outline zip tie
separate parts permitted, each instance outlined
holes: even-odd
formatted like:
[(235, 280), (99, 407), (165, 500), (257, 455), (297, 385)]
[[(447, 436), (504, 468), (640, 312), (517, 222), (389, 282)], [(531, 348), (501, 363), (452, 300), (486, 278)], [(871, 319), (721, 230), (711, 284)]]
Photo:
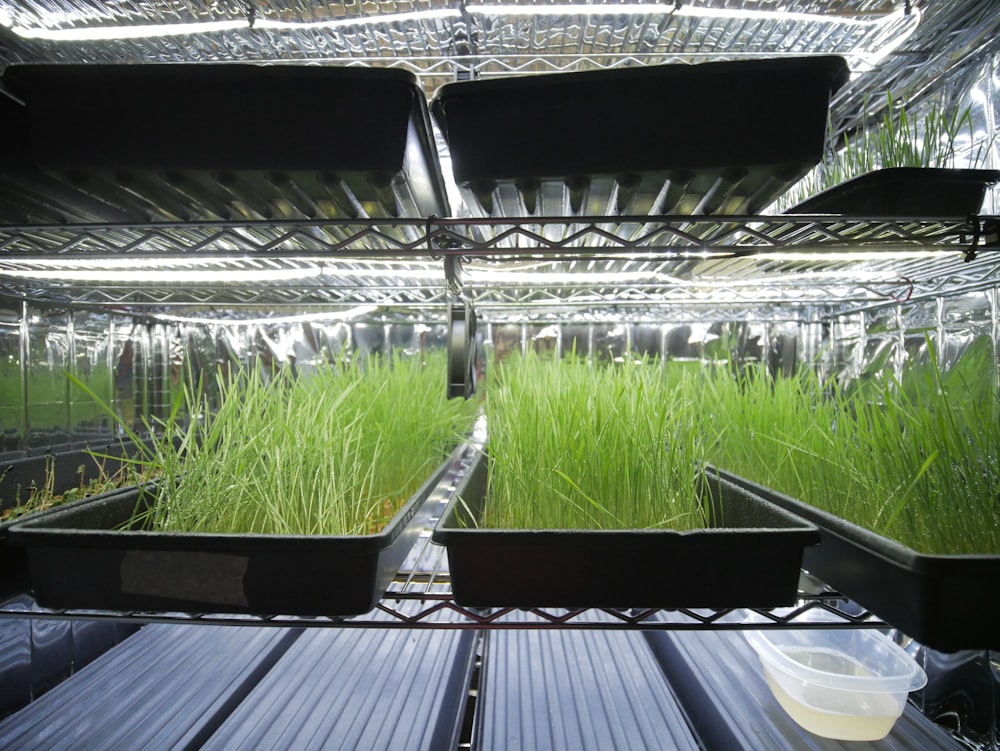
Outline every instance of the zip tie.
[(908, 289), (904, 297), (898, 297), (894, 295), (889, 295), (893, 300), (899, 303), (907, 302), (911, 299), (914, 289), (914, 282), (910, 279), (905, 277), (901, 280), (908, 285)]

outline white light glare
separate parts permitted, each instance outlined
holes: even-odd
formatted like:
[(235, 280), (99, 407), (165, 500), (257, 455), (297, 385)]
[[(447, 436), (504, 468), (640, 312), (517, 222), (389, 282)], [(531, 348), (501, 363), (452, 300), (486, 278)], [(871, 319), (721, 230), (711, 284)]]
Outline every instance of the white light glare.
[(67, 261), (57, 259), (32, 259), (30, 269), (0, 269), (0, 277), (53, 281), (99, 283), (172, 283), (207, 284), (273, 282), (302, 280), (324, 276), (383, 279), (430, 280), (444, 280), (443, 268), (395, 268), (389, 264), (374, 267), (353, 269), (333, 266), (320, 259), (298, 259), (313, 265), (294, 268), (253, 268), (237, 269), (225, 267), (226, 259), (194, 259), (184, 262), (184, 268), (178, 268), (176, 261), (145, 258), (121, 258), (92, 261), (79, 259), (73, 262), (74, 268), (66, 268)]
[(163, 314), (156, 315), (155, 319), (167, 322), (225, 325), (259, 325), (307, 322), (311, 321), (336, 323), (345, 322), (367, 315), (377, 310), (379, 306), (371, 305), (365, 305), (349, 309), (336, 314), (330, 312), (251, 319), (237, 318), (209, 318)]
[(324, 272), (320, 267), (290, 269), (238, 269), (234, 270), (192, 269), (122, 269), (106, 268), (70, 269), (0, 270), (0, 276), (50, 281), (105, 283), (183, 283), (189, 284), (239, 282), (263, 282), (297, 280), (319, 276)]
[(756, 256), (759, 260), (774, 261), (844, 262), (890, 261), (913, 260), (939, 258), (953, 249), (929, 250), (901, 250), (869, 251), (859, 251), (851, 250), (837, 251), (827, 250), (805, 251), (791, 251), (785, 250), (773, 252), (763, 252)]
[[(569, 3), (556, 5), (474, 4), (465, 5), (465, 12), (473, 15), (490, 16), (634, 15), (672, 15), (713, 19), (744, 20), (774, 20), (832, 24), (858, 27), (882, 25), (896, 19), (903, 11), (876, 18), (857, 18), (845, 15), (830, 15), (764, 10), (694, 7), (688, 4), (674, 5), (647, 3), (604, 5), (576, 4)], [(0, 24), (21, 38), (59, 42), (119, 40), (166, 37), (242, 30), (250, 27), (247, 19), (161, 24), (66, 28), (35, 27), (18, 24), (9, 13), (0, 13)], [(361, 17), (302, 22), (286, 21), (261, 17), (255, 18), (252, 29), (274, 31), (310, 31), (462, 17), (459, 9), (445, 8)], [(876, 53), (880, 59), (898, 46), (895, 41)], [(919, 12), (914, 7), (915, 22), (904, 36), (908, 37), (919, 21)], [(874, 64), (874, 57), (867, 62)]]
[(468, 269), (464, 272), (468, 283), (494, 284), (498, 283), (536, 285), (575, 284), (590, 285), (656, 281), (659, 274), (637, 271), (615, 272), (582, 272), (532, 271), (484, 269)]
[(474, 4), (466, 4), (466, 10), (471, 13), (491, 16), (508, 15), (557, 16), (570, 15), (672, 15), (689, 17), (744, 20), (765, 20), (800, 21), (818, 23), (830, 23), (849, 26), (868, 26), (880, 24), (881, 19), (861, 19), (845, 16), (814, 14), (784, 11), (695, 7), (688, 4), (674, 5), (651, 3), (643, 3), (612, 5), (567, 4), (526, 6), (515, 4)]
[[(3, 24), (21, 38), (61, 42), (68, 41), (100, 41), (166, 37), (242, 30), (249, 27), (248, 21), (243, 19), (231, 20), (147, 25), (135, 25), (55, 29), (23, 26), (9, 21)], [(298, 31), (317, 30), (369, 25), (376, 23), (395, 23), (413, 20), (431, 20), (437, 18), (460, 17), (458, 9), (437, 9), (359, 18), (348, 18), (308, 22), (283, 21), (257, 17), (253, 25), (254, 29), (277, 31)]]

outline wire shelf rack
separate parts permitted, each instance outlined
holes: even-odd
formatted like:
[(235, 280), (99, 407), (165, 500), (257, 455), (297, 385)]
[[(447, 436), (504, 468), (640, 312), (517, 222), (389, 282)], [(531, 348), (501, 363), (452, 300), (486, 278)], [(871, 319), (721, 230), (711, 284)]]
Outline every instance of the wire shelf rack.
[(323, 253), (345, 258), (380, 258), (453, 255), (481, 258), (532, 255), (544, 256), (643, 253), (660, 258), (764, 255), (777, 250), (890, 250), (905, 246), (926, 250), (968, 250), (972, 244), (987, 245), (997, 243), (1000, 217), (863, 217), (795, 214), (791, 215), (533, 217), (529, 218), (312, 219), (121, 223), (97, 223), (0, 226), (0, 250), (5, 252), (4, 264), (57, 257), (68, 261), (114, 253), (190, 261), (190, 254), (217, 253), (263, 254), (269, 257), (293, 259), (302, 254)]
[(55, 2), (2, 0), (0, 14), (11, 31), (3, 52), (8, 61), (116, 62), (301, 62), (398, 67), (419, 75), (430, 95), (442, 84), (458, 78), (699, 61), (703, 59), (806, 54), (842, 54), (856, 71), (868, 74), (858, 84), (866, 91), (927, 87), (927, 78), (944, 76), (959, 58), (941, 40), (967, 39), (964, 60), (972, 57), (995, 37), (996, 19), (983, 4), (946, 3), (928, 8), (907, 4), (905, 10), (890, 0), (799, 0), (789, 3), (719, 0), (658, 6), (619, 2), (574, 5), (465, 3), (457, 6), (443, 1), (322, 4), (285, 0), (265, 3), (179, 1), (156, 5), (138, 0)]
[(800, 599), (792, 606), (780, 608), (665, 609), (661, 608), (471, 608), (460, 605), (453, 598), (445, 548), (431, 542), (431, 532), (464, 473), (470, 469), (474, 447), (456, 453), (427, 503), (438, 511), (431, 514), (398, 573), (375, 608), (366, 614), (346, 617), (318, 615), (314, 617), (165, 612), (115, 612), (96, 610), (58, 610), (21, 604), (0, 604), (0, 618), (107, 620), (125, 620), (146, 623), (179, 623), (211, 625), (462, 629), (513, 629), (538, 628), (669, 630), (804, 628), (886, 628), (885, 622), (804, 572), (800, 578)]
[(376, 607), (367, 614), (349, 617), (306, 617), (166, 612), (116, 612), (96, 610), (61, 610), (0, 603), (0, 618), (17, 618), (70, 620), (124, 620), (145, 623), (181, 623), (205, 625), (412, 628), (454, 629), (509, 629), (542, 628), (661, 630), (729, 630), (787, 628), (887, 628), (886, 624), (875, 615), (834, 592), (813, 593), (803, 592), (796, 605), (778, 609), (626, 609), (604, 608), (567, 609), (528, 608), (467, 608), (453, 601), (447, 573), (420, 574), (403, 570)]
[[(453, 290), (468, 299), (486, 318), (519, 308), (542, 317), (577, 307), (613, 306), (618, 310), (707, 305), (740, 307), (794, 302), (861, 307), (974, 289), (992, 284), (999, 263), (997, 217), (869, 217), (785, 215), (708, 217), (670, 216), (497, 219), (304, 220), (62, 225), (0, 228), (0, 294), (61, 304), (127, 306), (134, 310), (164, 311), (171, 306), (375, 305), (382, 308), (440, 312)], [(146, 271), (143, 281), (135, 281), (135, 271)], [(119, 279), (125, 263), (131, 276)]]

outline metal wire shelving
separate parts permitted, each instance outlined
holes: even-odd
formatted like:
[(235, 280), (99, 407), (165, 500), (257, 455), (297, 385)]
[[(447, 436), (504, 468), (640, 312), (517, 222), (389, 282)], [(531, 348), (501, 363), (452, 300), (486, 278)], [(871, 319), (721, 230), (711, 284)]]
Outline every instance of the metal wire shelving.
[[(500, 629), (551, 628), (655, 630), (727, 630), (785, 628), (886, 628), (888, 624), (803, 572), (800, 581), (800, 598), (795, 604), (781, 608), (664, 609), (660, 608), (470, 608), (457, 603), (453, 598), (445, 549), (431, 542), (431, 531), (440, 514), (432, 514), (400, 570), (375, 608), (366, 614), (345, 617), (318, 615), (314, 617), (165, 612), (116, 612), (96, 610), (58, 610), (20, 604), (0, 604), (0, 618), (122, 620), (144, 623), (173, 623), (199, 625), (286, 626), (358, 628)], [(473, 448), (457, 452), (427, 503), (442, 510), (470, 465)]]
[(785, 215), (777, 216), (552, 217), (507, 219), (409, 219), (238, 221), (0, 227), (0, 292), (10, 297), (75, 306), (118, 306), (134, 312), (162, 313), (174, 306), (239, 309), (266, 306), (375, 306), (388, 313), (440, 312), (452, 293), (462, 294), (486, 319), (516, 308), (541, 321), (577, 308), (609, 306), (638, 315), (653, 315), (667, 307), (737, 307), (818, 303), (837, 313), (993, 285), (999, 261), (997, 217), (868, 217)]

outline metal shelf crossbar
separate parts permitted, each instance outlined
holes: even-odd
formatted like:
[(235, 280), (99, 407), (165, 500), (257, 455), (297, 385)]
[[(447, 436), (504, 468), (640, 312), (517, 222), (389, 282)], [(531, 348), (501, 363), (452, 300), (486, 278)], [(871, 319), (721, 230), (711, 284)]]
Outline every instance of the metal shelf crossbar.
[(176, 222), (0, 226), (0, 249), (8, 256), (3, 263), (28, 263), (39, 258), (97, 258), (110, 253), (176, 258), (207, 252), (254, 254), (290, 260), (303, 253), (323, 253), (345, 258), (382, 258), (457, 255), (466, 257), (579, 255), (647, 253), (649, 258), (754, 256), (791, 248), (804, 251), (859, 250), (888, 252), (906, 248), (933, 251), (968, 251), (975, 234), (996, 243), (999, 218), (854, 217), (825, 215), (751, 216), (686, 216), (550, 217), (515, 219), (370, 219)]
[[(791, 628), (887, 628), (886, 624), (868, 611), (854, 609), (846, 599), (836, 594), (806, 595), (793, 607), (769, 610), (765, 609), (677, 610), (591, 608), (587, 609), (503, 608), (477, 609), (463, 607), (454, 602), (449, 593), (389, 594), (368, 614), (350, 617), (312, 617), (166, 612), (117, 612), (98, 610), (63, 610), (0, 604), (0, 618), (55, 620), (103, 620), (204, 625), (272, 626), (440, 629), (545, 629), (552, 628), (588, 630), (731, 630)], [(822, 617), (802, 618), (807, 614), (821, 613)]]

